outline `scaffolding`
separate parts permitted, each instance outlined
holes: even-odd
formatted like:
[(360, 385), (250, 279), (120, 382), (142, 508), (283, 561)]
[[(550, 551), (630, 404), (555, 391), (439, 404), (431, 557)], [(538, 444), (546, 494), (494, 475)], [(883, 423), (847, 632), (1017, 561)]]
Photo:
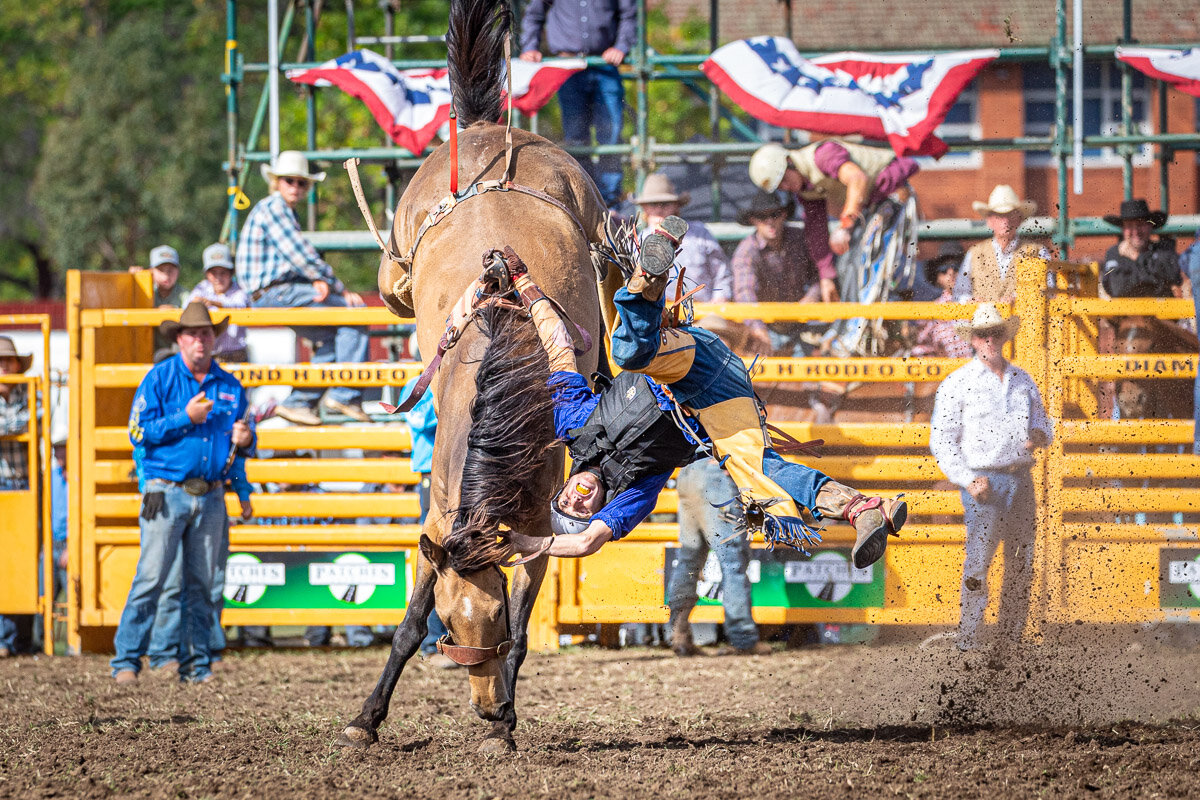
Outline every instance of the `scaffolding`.
[[(1124, 199), (1133, 197), (1134, 156), (1144, 145), (1156, 145), (1161, 208), (1170, 211), (1169, 165), (1177, 152), (1200, 151), (1200, 132), (1167, 132), (1167, 83), (1157, 82), (1157, 134), (1140, 133), (1135, 129), (1132, 68), (1115, 60), (1121, 81), (1121, 134), (1082, 135), (1081, 74), (1084, 57), (1115, 59), (1116, 46), (1132, 43), (1132, 0), (1123, 0), (1123, 30), (1120, 43), (1083, 45), (1081, 27), (1083, 0), (1073, 0), (1074, 42), (1068, 42), (1068, 0), (1055, 0), (1055, 30), (1047, 46), (1001, 48), (998, 62), (1048, 63), (1055, 75), (1055, 120), (1050, 135), (989, 139), (945, 138), (951, 152), (1000, 151), (1049, 151), (1057, 173), (1057, 209), (1054, 217), (1037, 217), (1026, 221), (1027, 231), (1053, 231), (1052, 240), (1066, 254), (1076, 237), (1115, 233), (1101, 218), (1069, 215), (1071, 160), (1078, 174), (1084, 148), (1113, 147), (1120, 156)], [(708, 167), (711, 173), (712, 230), (719, 240), (740, 237), (746, 229), (720, 221), (721, 168), (730, 163), (745, 163), (763, 141), (758, 132), (733, 113), (719, 91), (698, 68), (708, 55), (657, 53), (647, 43), (646, 0), (637, 0), (637, 39), (621, 75), (634, 86), (634, 133), (627, 143), (565, 148), (578, 158), (616, 154), (633, 170), (639, 188), (648, 174), (662, 164), (685, 163)], [(228, 148), (226, 163), (229, 203), (221, 240), (236, 240), (239, 211), (246, 207), (242, 191), (247, 165), (269, 162), (279, 151), (279, 77), (286, 70), (313, 68), (320, 1), (290, 0), (280, 18), (280, 0), (268, 0), (268, 50), (266, 62), (245, 62), (237, 44), (237, 0), (227, 0), (226, 55), (223, 78), (226, 85)], [(708, 102), (709, 142), (658, 142), (649, 136), (648, 88), (655, 81), (678, 81)], [(432, 149), (416, 156), (391, 143), (371, 147), (318, 147), (316, 89), (305, 88), (305, 155), (310, 159), (336, 163), (351, 157), (387, 165), (387, 209), (394, 208), (397, 191)], [(386, 29), (381, 36), (357, 36), (354, 0), (345, 0), (348, 51), (362, 45), (384, 45), (386, 55), (398, 69), (443, 68), (444, 60), (393, 59), (394, 47), (443, 41), (442, 37), (395, 35), (398, 3), (382, 1)], [(307, 236), (323, 250), (373, 250), (377, 246), (367, 231), (315, 231), (316, 185), (309, 192)], [(990, 232), (976, 219), (942, 219), (921, 224), (921, 239), (985, 238)], [(243, 144), (240, 135), (239, 93), (248, 73), (267, 76)], [(1200, 214), (1172, 217), (1161, 232), (1190, 234), (1200, 226)], [(709, 52), (719, 47), (719, 0), (709, 0)], [(303, 40), (298, 62), (281, 61), (284, 45), (302, 24)], [(783, 0), (784, 16), (790, 37), (791, 0)], [(266, 150), (260, 146), (264, 121), (268, 129)], [(538, 115), (528, 118), (528, 127), (537, 132)], [(729, 135), (723, 141), (721, 121), (728, 123)], [(591, 57), (588, 65), (602, 65), (601, 58)], [(1200, 46), (1176, 43), (1170, 47)]]

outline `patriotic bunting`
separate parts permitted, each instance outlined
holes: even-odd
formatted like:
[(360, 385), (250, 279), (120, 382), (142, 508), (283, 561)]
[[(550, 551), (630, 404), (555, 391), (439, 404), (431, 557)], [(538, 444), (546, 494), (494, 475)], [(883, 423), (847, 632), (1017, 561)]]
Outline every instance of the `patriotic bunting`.
[[(444, 69), (397, 70), (386, 57), (364, 49), (351, 52), (314, 68), (288, 71), (286, 76), (294, 82), (324, 87), (335, 86), (364, 102), (376, 120), (395, 143), (419, 155), (449, 119), (451, 99), (448, 71)], [(535, 114), (573, 73), (586, 68), (583, 59), (548, 59), (539, 63), (512, 60), (513, 106), (525, 114)]]
[(1149, 77), (1163, 81), (1188, 94), (1200, 97), (1200, 47), (1183, 50), (1160, 48), (1135, 48), (1117, 47), (1116, 57)]
[(856, 53), (836, 53), (809, 60), (801, 57), (790, 39), (762, 36), (730, 43), (718, 49), (702, 64), (701, 70), (739, 106), (758, 119), (778, 126), (839, 135), (857, 134), (870, 138), (889, 141), (897, 155), (943, 155), (948, 147), (933, 134), (962, 91), (986, 65), (1000, 55), (998, 49), (931, 54), (880, 55)]

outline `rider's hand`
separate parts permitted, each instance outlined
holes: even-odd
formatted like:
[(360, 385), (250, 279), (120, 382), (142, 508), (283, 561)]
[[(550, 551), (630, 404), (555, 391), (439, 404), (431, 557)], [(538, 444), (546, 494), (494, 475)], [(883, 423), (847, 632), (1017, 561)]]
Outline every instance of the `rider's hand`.
[(536, 63), (542, 61), (542, 55), (540, 51), (536, 50), (529, 50), (531, 51), (526, 51), (520, 54), (519, 58), (524, 61)]
[(985, 476), (980, 476), (976, 478), (966, 487), (969, 494), (978, 502), (986, 502), (989, 498), (991, 494), (989, 479)]
[(213, 406), (212, 401), (207, 398), (202, 391), (190, 399), (185, 407), (185, 412), (193, 424), (199, 425), (205, 422)]
[(314, 302), (321, 303), (325, 301), (329, 295), (330, 291), (330, 286), (326, 281), (319, 280), (311, 282), (315, 292)]
[(820, 289), (822, 302), (838, 302), (840, 299), (840, 294), (835, 280), (828, 278), (822, 278), (820, 281)]
[(837, 255), (843, 255), (849, 248), (851, 235), (849, 230), (842, 228), (838, 228), (830, 237), (830, 249)]
[(609, 64), (615, 66), (619, 66), (623, 61), (626, 55), (626, 53), (615, 47), (610, 47), (603, 52), (602, 55), (603, 60)]

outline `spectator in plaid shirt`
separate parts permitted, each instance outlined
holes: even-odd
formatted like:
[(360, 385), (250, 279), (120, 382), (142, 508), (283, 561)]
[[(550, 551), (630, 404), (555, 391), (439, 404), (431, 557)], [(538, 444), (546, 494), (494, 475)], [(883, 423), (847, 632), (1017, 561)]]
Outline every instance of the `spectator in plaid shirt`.
[[(346, 288), (303, 235), (294, 210), (314, 181), (322, 181), (326, 173), (310, 173), (307, 158), (298, 151), (282, 151), (273, 165), (263, 165), (263, 173), (272, 193), (252, 209), (242, 229), (237, 255), (237, 271), (254, 307), (360, 307), (365, 305), (360, 296)], [(314, 343), (313, 363), (362, 363), (368, 358), (368, 339), (365, 329), (358, 327), (296, 327), (296, 333)], [(308, 425), (321, 424), (316, 409), (320, 392), (293, 388), (292, 393), (276, 410), (277, 415), (294, 423)], [(364, 422), (371, 421), (361, 407), (361, 390), (350, 387), (331, 388), (321, 403), (327, 410)]]
[[(794, 201), (782, 202), (776, 193), (759, 190), (748, 208), (739, 214), (738, 223), (753, 226), (756, 230), (739, 244), (732, 259), (734, 302), (819, 302), (821, 298), (821, 279), (836, 279), (832, 261), (828, 263), (829, 275), (821, 275), (816, 264), (809, 258), (803, 231), (786, 225), (794, 207)], [(778, 354), (799, 357), (807, 355), (800, 336), (808, 327), (801, 323), (773, 323), (769, 326), (758, 320), (747, 320), (746, 327), (748, 334), (746, 346), (749, 351), (769, 355)]]
[[(30, 407), (28, 392), (25, 386), (0, 382), (0, 435), (17, 435), (26, 433), (29, 429)], [(0, 490), (23, 490), (28, 488), (29, 469), (27, 443), (18, 441), (0, 441)], [(28, 370), (32, 361), (32, 355), (19, 355), (12, 338), (0, 335), (0, 375), (20, 375)], [(5, 658), (16, 653), (18, 633), (18, 618), (0, 615), (0, 658)]]

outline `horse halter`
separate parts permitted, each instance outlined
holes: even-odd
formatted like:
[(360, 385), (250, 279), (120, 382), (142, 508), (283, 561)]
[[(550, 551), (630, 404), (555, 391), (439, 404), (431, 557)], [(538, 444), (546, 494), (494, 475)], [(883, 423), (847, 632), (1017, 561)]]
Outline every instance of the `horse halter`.
[[(454, 644), (449, 632), (438, 639), (435, 646), (438, 652), (444, 655), (459, 665), (468, 667), (480, 665), (494, 659), (503, 658), (512, 650), (513, 640), (508, 638), (491, 647), (479, 647)], [(509, 632), (511, 623), (509, 608), (507, 575), (498, 566), (494, 566), (501, 576), (503, 587), (502, 591), (505, 631)]]

